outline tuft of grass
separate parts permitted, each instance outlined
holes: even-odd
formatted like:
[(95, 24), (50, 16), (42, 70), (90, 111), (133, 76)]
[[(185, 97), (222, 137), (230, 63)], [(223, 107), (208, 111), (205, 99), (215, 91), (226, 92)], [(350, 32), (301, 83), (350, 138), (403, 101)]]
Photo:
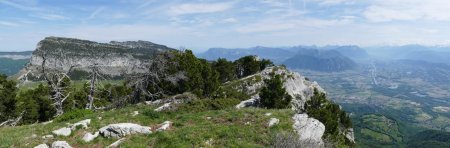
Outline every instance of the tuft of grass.
[(59, 122), (63, 122), (75, 119), (79, 119), (84, 117), (90, 114), (93, 114), (93, 111), (84, 109), (75, 109), (73, 110), (69, 110), (71, 111), (67, 112), (60, 116), (55, 119), (54, 120), (54, 121)]

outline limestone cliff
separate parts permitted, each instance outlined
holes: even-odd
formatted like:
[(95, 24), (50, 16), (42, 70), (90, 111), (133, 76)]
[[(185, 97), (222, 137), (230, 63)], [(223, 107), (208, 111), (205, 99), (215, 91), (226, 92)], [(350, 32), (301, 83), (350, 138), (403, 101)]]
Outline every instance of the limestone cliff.
[(39, 76), (44, 58), (46, 61), (44, 67), (49, 70), (60, 71), (68, 71), (72, 66), (74, 71), (85, 72), (89, 71), (91, 66), (98, 65), (100, 73), (111, 76), (120, 76), (125, 74), (140, 73), (145, 70), (145, 64), (151, 62), (152, 57), (159, 52), (170, 51), (175, 49), (145, 41), (133, 41), (121, 42), (113, 41), (109, 43), (99, 43), (91, 41), (67, 38), (53, 37), (48, 37), (39, 42), (36, 49), (33, 53), (30, 61), (24, 69), (19, 72), (18, 76), (21, 78), (26, 74), (32, 74), (35, 76)]

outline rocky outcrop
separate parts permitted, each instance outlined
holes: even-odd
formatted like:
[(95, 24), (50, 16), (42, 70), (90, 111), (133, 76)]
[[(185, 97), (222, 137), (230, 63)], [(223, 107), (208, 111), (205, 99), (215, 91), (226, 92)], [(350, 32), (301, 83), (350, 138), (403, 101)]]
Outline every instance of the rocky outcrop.
[(293, 116), (294, 123), (293, 127), (299, 136), (299, 140), (305, 148), (306, 147), (324, 147), (324, 143), (322, 139), (322, 137), (324, 134), (325, 130), (325, 126), (321, 122), (316, 119), (308, 117), (308, 115), (306, 114), (297, 114)]
[(148, 134), (152, 133), (150, 127), (138, 125), (139, 124), (127, 123), (121, 123), (117, 124), (111, 124), (107, 126), (103, 127), (99, 130), (101, 136), (109, 138), (109, 137), (118, 138), (123, 137), (127, 135), (134, 134)]
[[(298, 73), (290, 71), (283, 67), (269, 67), (258, 73), (233, 82), (229, 82), (226, 84), (237, 90), (245, 93), (251, 96), (251, 98), (241, 102), (235, 106), (238, 109), (246, 107), (259, 107), (259, 92), (265, 85), (264, 80), (271, 78), (271, 73), (273, 73), (281, 76), (283, 82), (283, 86), (288, 94), (292, 96), (291, 105), (296, 114), (293, 118), (294, 122), (294, 128), (298, 133), (300, 142), (307, 147), (323, 147), (325, 143), (322, 140), (325, 130), (325, 125), (318, 120), (308, 116), (305, 110), (305, 103), (310, 100), (316, 90), (322, 93), (326, 92), (319, 86), (317, 82), (311, 82)], [(344, 136), (353, 142), (353, 131), (349, 129), (343, 129), (344, 132), (340, 132), (342, 136)], [(273, 124), (268, 123), (269, 128)], [(271, 119), (272, 123), (276, 121)]]
[(97, 65), (101, 74), (112, 76), (120, 76), (126, 74), (145, 72), (145, 67), (157, 53), (166, 51), (175, 50), (175, 49), (145, 41), (139, 41), (117, 42), (113, 41), (109, 43), (100, 43), (84, 40), (55, 37), (48, 37), (38, 43), (36, 50), (32, 54), (29, 64), (24, 69), (20, 71), (17, 77), (21, 78), (30, 77), (39, 77), (41, 72), (41, 66), (45, 58), (45, 68), (49, 70), (66, 72), (70, 69), (74, 70), (74, 74), (82, 74), (90, 71), (90, 70), (93, 65)]
[(321, 92), (325, 93), (324, 89), (319, 86), (317, 82), (313, 82), (306, 80), (306, 78), (295, 72), (292, 72), (283, 67), (277, 66), (273, 67), (269, 67), (265, 69), (259, 73), (249, 76), (240, 80), (239, 85), (235, 86), (234, 88), (240, 91), (242, 91), (252, 96), (249, 100), (244, 101), (237, 105), (236, 108), (240, 108), (252, 106), (256, 106), (259, 101), (259, 97), (258, 92), (264, 85), (264, 80), (271, 78), (270, 74), (273, 73), (281, 75), (284, 82), (284, 86), (288, 94), (292, 96), (295, 99), (292, 99), (292, 109), (299, 113), (303, 112), (305, 102), (309, 100), (313, 94), (315, 89)]

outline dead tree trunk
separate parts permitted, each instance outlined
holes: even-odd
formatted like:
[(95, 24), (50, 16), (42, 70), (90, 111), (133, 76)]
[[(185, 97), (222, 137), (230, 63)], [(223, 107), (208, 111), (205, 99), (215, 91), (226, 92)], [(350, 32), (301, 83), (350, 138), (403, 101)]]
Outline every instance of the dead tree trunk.
[(91, 78), (90, 83), (90, 87), (89, 94), (87, 98), (88, 100), (88, 104), (86, 106), (87, 109), (92, 110), (94, 105), (93, 102), (94, 104), (94, 97), (95, 93), (97, 77), (98, 77), (98, 70), (96, 65), (95, 64), (92, 68), (91, 74), (90, 76)]
[(47, 71), (45, 71), (45, 64), (46, 60), (45, 55), (42, 55), (43, 61), (41, 66), (42, 70), (42, 74), (45, 80), (51, 89), (50, 98), (53, 102), (53, 104), (56, 110), (56, 114), (55, 117), (62, 115), (64, 113), (63, 104), (65, 100), (69, 97), (70, 93), (64, 94), (64, 92), (67, 86), (66, 85), (68, 84), (65, 84), (64, 80), (67, 79), (70, 81), (70, 77), (66, 74), (70, 72), (74, 66), (71, 66), (69, 70), (65, 73), (61, 72), (62, 73), (47, 73)]

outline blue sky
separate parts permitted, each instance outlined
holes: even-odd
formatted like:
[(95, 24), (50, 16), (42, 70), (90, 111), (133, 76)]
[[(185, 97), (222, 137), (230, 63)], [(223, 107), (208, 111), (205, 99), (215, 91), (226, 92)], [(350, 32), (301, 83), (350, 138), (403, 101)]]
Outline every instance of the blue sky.
[(212, 47), (250, 47), (259, 45), (266, 46), (325, 45), (346, 45), (350, 44), (363, 46), (384, 45), (420, 44), (431, 45), (450, 45), (450, 1), (446, 0), (232, 0), (228, 1), (210, 0), (0, 0), (0, 51), (13, 51), (34, 50), (37, 42), (47, 36), (57, 36), (78, 38), (92, 40), (101, 42), (133, 40), (146, 40), (176, 48), (183, 46), (198, 51), (202, 51)]

